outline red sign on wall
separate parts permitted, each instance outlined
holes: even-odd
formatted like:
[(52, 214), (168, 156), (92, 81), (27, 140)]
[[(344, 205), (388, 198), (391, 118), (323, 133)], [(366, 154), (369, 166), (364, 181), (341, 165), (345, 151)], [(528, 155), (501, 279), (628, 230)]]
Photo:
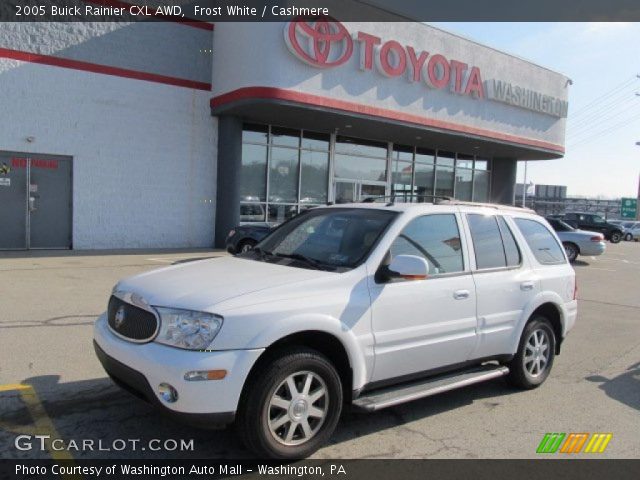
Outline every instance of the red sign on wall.
[[(54, 169), (58, 169), (58, 161), (56, 160), (36, 159), (32, 158), (31, 161), (31, 168)], [(26, 168), (27, 164), (27, 158), (14, 157), (10, 160), (12, 160), (12, 168)]]

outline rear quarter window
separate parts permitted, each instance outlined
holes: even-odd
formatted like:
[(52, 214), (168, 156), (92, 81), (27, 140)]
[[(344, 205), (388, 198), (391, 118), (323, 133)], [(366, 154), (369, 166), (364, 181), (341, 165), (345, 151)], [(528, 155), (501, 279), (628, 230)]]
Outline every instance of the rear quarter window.
[(521, 218), (514, 218), (515, 222), (533, 253), (538, 262), (545, 265), (550, 265), (566, 263), (566, 261), (563, 248), (559, 244), (546, 226), (539, 222), (534, 220)]

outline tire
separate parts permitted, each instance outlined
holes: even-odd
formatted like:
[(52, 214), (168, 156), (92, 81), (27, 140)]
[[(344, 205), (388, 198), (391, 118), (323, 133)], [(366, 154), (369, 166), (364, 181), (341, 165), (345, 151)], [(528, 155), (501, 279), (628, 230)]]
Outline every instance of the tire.
[(610, 238), (610, 242), (614, 244), (616, 244), (620, 242), (622, 238), (622, 233), (618, 231), (615, 231), (611, 233)]
[(577, 258), (579, 254), (579, 248), (574, 243), (568, 242), (564, 242), (563, 245), (565, 252), (570, 263), (574, 263)]
[(250, 239), (246, 239), (246, 240), (241, 241), (237, 247), (238, 253), (244, 253), (252, 249), (258, 243), (255, 241)]
[(624, 237), (624, 238), (625, 241), (629, 241), (633, 240), (633, 235), (631, 233), (627, 233)]
[[(547, 378), (552, 368), (555, 356), (556, 337), (549, 321), (544, 316), (535, 316), (526, 324), (521, 337), (517, 353), (513, 359), (508, 365), (510, 370), (506, 380), (514, 386), (523, 389), (531, 389), (539, 387)], [(546, 345), (546, 349), (541, 349), (538, 354), (535, 350), (536, 338), (540, 345)], [(525, 356), (534, 358), (531, 362), (525, 360)], [(539, 369), (537, 372), (536, 365)]]
[[(341, 413), (343, 401), (343, 393), (340, 378), (335, 368), (329, 360), (315, 350), (303, 348), (294, 349), (274, 355), (247, 380), (247, 386), (240, 403), (238, 420), (236, 425), (239, 435), (247, 447), (261, 457), (285, 460), (306, 458), (327, 442), (335, 429)], [(296, 392), (292, 395), (291, 388), (295, 388)], [(312, 401), (314, 395), (319, 397)]]

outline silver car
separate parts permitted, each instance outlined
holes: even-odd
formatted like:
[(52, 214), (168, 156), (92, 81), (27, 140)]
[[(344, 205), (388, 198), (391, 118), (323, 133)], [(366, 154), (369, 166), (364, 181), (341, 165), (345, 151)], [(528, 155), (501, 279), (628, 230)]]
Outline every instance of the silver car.
[(553, 218), (547, 218), (548, 222), (555, 230), (563, 245), (569, 261), (573, 263), (577, 259), (578, 255), (593, 256), (601, 255), (606, 251), (606, 246), (603, 235), (600, 233), (576, 229), (561, 220)]

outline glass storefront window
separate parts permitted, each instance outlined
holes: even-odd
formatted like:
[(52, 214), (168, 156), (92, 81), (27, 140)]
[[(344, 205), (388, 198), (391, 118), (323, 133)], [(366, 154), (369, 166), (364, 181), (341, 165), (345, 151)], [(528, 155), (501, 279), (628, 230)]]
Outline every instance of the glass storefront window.
[(376, 181), (386, 181), (386, 159), (379, 159), (367, 157), (361, 157), (352, 155), (339, 154), (335, 153), (335, 177), (339, 178), (363, 180)]
[[(241, 221), (280, 223), (303, 210), (325, 204), (331, 196), (336, 202), (343, 197), (353, 200), (366, 195), (383, 196), (388, 192), (394, 195), (397, 201), (432, 202), (432, 195), (452, 197), (462, 200), (484, 202), (490, 199), (491, 160), (463, 154), (407, 145), (393, 145), (390, 152), (388, 143), (353, 138), (272, 126), (245, 124), (243, 132), (241, 183)], [(335, 196), (330, 193), (335, 183), (336, 187)], [(389, 180), (387, 169), (388, 164), (391, 169)], [(336, 139), (332, 148), (332, 138)]]
[(322, 134), (313, 132), (304, 131), (303, 134), (301, 147), (304, 149), (309, 149), (325, 151), (329, 150), (330, 139), (330, 135), (326, 134)]
[(474, 172), (473, 187), (473, 201), (478, 202), (489, 202), (489, 194), (490, 182), (489, 178), (490, 172), (485, 170), (477, 170)]
[(416, 148), (415, 161), (417, 163), (426, 163), (431, 164), (435, 163), (435, 151), (433, 150), (421, 148)]
[(241, 203), (240, 208), (240, 222), (265, 222), (266, 204), (247, 203)]
[(243, 143), (249, 142), (252, 143), (261, 143), (266, 144), (268, 140), (268, 126), (263, 125), (245, 124), (243, 128), (243, 132), (242, 139)]
[(388, 150), (386, 143), (363, 140), (340, 136), (336, 136), (336, 144), (335, 148), (336, 152), (350, 154), (358, 156), (364, 156), (382, 158), (386, 159)]
[(269, 174), (269, 202), (286, 203), (297, 203), (298, 179), (299, 150), (295, 149), (276, 147), (272, 147)]
[(318, 204), (327, 202), (329, 166), (329, 156), (328, 152), (307, 151), (301, 150), (301, 163), (300, 204)]
[(299, 130), (276, 127), (272, 127), (271, 132), (271, 140), (272, 144), (276, 145), (293, 147), (294, 148), (298, 148), (300, 144), (300, 132)]
[(442, 151), (438, 151), (437, 156), (437, 163), (438, 165), (454, 167), (455, 157), (455, 153)]
[(477, 170), (488, 170), (489, 168), (489, 161), (484, 159), (480, 159), (476, 158), (475, 162), (474, 167)]
[(241, 193), (242, 201), (266, 201), (266, 178), (267, 150), (266, 146), (247, 144), (242, 144), (242, 158), (241, 185), (240, 189)]
[(433, 164), (421, 164), (416, 162), (415, 167), (415, 185), (414, 192), (418, 197), (417, 202), (429, 202), (433, 199), (429, 196), (433, 196), (434, 168)]
[(268, 213), (267, 222), (272, 223), (281, 223), (297, 215), (298, 211), (297, 205), (293, 204), (286, 205), (280, 204), (269, 204), (268, 209)]

